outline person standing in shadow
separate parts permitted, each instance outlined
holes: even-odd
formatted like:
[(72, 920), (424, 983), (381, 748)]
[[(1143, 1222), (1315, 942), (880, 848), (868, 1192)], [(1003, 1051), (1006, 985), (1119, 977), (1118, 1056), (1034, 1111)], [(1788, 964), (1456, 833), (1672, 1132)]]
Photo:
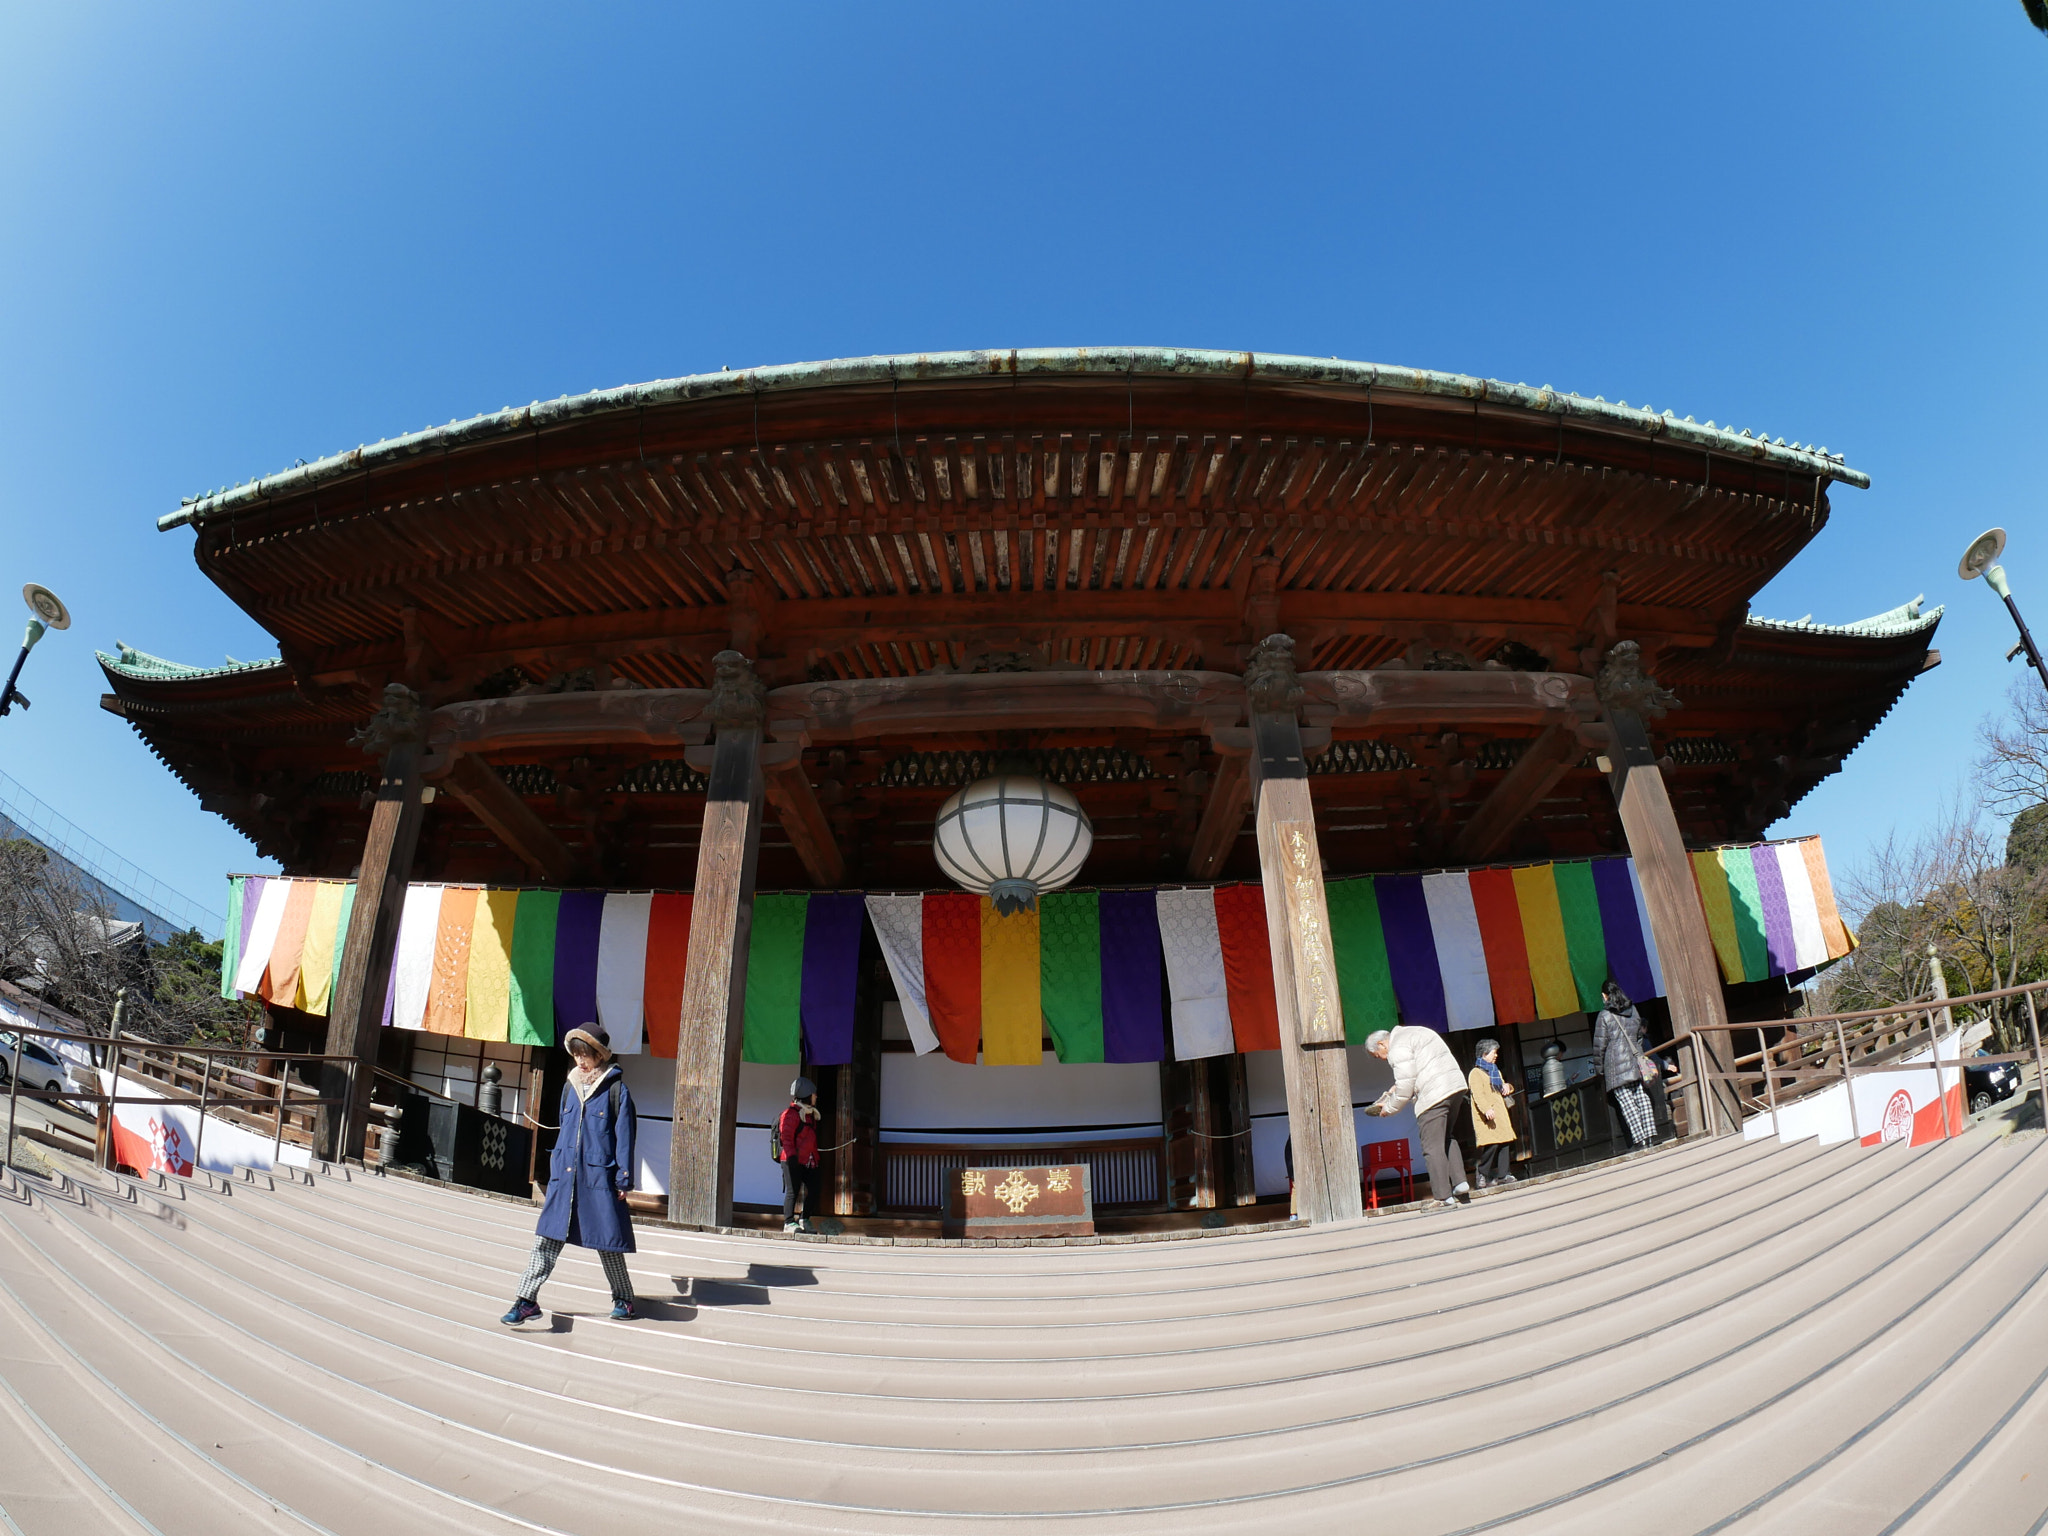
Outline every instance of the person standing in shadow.
[(1476, 1185), (1479, 1189), (1517, 1181), (1509, 1168), (1516, 1135), (1511, 1121), (1509, 1100), (1515, 1092), (1498, 1067), (1499, 1041), (1483, 1038), (1476, 1047), (1475, 1063), (1468, 1076), (1473, 1122), (1472, 1130), (1478, 1150)]
[(1617, 981), (1610, 979), (1603, 990), (1604, 1006), (1596, 1018), (1593, 1034), (1593, 1046), (1609, 1095), (1618, 1110), (1635, 1149), (1647, 1148), (1656, 1141), (1654, 1111), (1642, 1080), (1654, 1070), (1644, 1056), (1644, 1028), (1640, 1015)]

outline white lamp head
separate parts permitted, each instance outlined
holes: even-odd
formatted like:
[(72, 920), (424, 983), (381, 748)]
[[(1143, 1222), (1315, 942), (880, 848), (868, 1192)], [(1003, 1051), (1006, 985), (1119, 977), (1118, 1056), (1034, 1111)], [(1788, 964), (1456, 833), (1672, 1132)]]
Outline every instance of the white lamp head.
[(59, 598), (47, 588), (32, 582), (23, 587), (23, 597), (34, 617), (48, 629), (65, 630), (70, 626), (71, 620), (68, 610)]
[(1006, 915), (1035, 908), (1038, 894), (1068, 885), (1079, 872), (1092, 846), (1092, 825), (1076, 799), (1066, 788), (1026, 774), (1000, 774), (972, 783), (951, 797), (940, 811), (935, 828), (934, 851), (943, 872), (964, 888), (989, 895), (999, 913)]
[(2006, 544), (2006, 534), (2003, 528), (1995, 527), (1978, 536), (1968, 547), (1958, 564), (1958, 576), (1964, 580), (1971, 580), (1993, 569)]

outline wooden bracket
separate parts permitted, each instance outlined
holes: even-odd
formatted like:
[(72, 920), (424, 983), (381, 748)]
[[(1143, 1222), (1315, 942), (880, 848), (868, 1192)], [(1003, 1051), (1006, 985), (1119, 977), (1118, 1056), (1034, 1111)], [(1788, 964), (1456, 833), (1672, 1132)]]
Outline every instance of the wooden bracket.
[(444, 782), (448, 792), (467, 806), (487, 828), (526, 865), (534, 877), (551, 884), (567, 884), (574, 878), (575, 859), (568, 849), (511, 787), (485, 761), (467, 754), (457, 754), (449, 765)]

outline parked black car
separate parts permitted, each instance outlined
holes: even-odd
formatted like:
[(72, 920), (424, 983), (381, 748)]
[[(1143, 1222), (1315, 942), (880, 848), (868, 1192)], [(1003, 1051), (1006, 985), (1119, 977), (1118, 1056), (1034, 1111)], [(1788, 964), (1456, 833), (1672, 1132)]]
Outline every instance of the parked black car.
[(2019, 1064), (2008, 1062), (1973, 1067), (1966, 1061), (1964, 1065), (1965, 1095), (1970, 1113), (1978, 1113), (1990, 1108), (1994, 1104), (2013, 1097), (2020, 1091), (2021, 1077)]

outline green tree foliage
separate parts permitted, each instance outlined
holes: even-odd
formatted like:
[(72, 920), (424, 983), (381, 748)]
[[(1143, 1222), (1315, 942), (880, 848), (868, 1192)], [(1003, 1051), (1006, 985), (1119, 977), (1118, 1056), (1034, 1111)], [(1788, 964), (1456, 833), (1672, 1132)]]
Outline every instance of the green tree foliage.
[(223, 998), (218, 994), (223, 947), (222, 941), (208, 941), (195, 930), (187, 930), (152, 948), (150, 955), (154, 977), (153, 998), (164, 1019), (190, 1025), (190, 1032), (181, 1043), (240, 1046), (247, 1043), (253, 1030), (262, 1027), (264, 1016), (261, 1004), (252, 999)]
[(219, 996), (221, 946), (189, 931), (152, 944), (140, 930), (116, 920), (100, 892), (80, 880), (75, 870), (30, 840), (0, 840), (0, 977), (26, 988), (93, 1029), (105, 1031), (123, 994), (123, 1029), (129, 1033), (168, 1043), (244, 1044), (263, 1019), (261, 1004)]
[[(1813, 1012), (1852, 1011), (1933, 997), (1933, 960), (1939, 958), (1951, 996), (1999, 990), (2048, 976), (2048, 874), (2010, 856), (2015, 846), (2025, 854), (2048, 827), (2048, 804), (2022, 814), (2002, 849), (1978, 808), (1957, 805), (1911, 847), (1889, 841), (1842, 887), (1860, 947), (1822, 980)], [(2003, 1051), (2017, 1049), (2027, 1033), (2023, 1006), (2006, 1000), (1985, 1007)]]

